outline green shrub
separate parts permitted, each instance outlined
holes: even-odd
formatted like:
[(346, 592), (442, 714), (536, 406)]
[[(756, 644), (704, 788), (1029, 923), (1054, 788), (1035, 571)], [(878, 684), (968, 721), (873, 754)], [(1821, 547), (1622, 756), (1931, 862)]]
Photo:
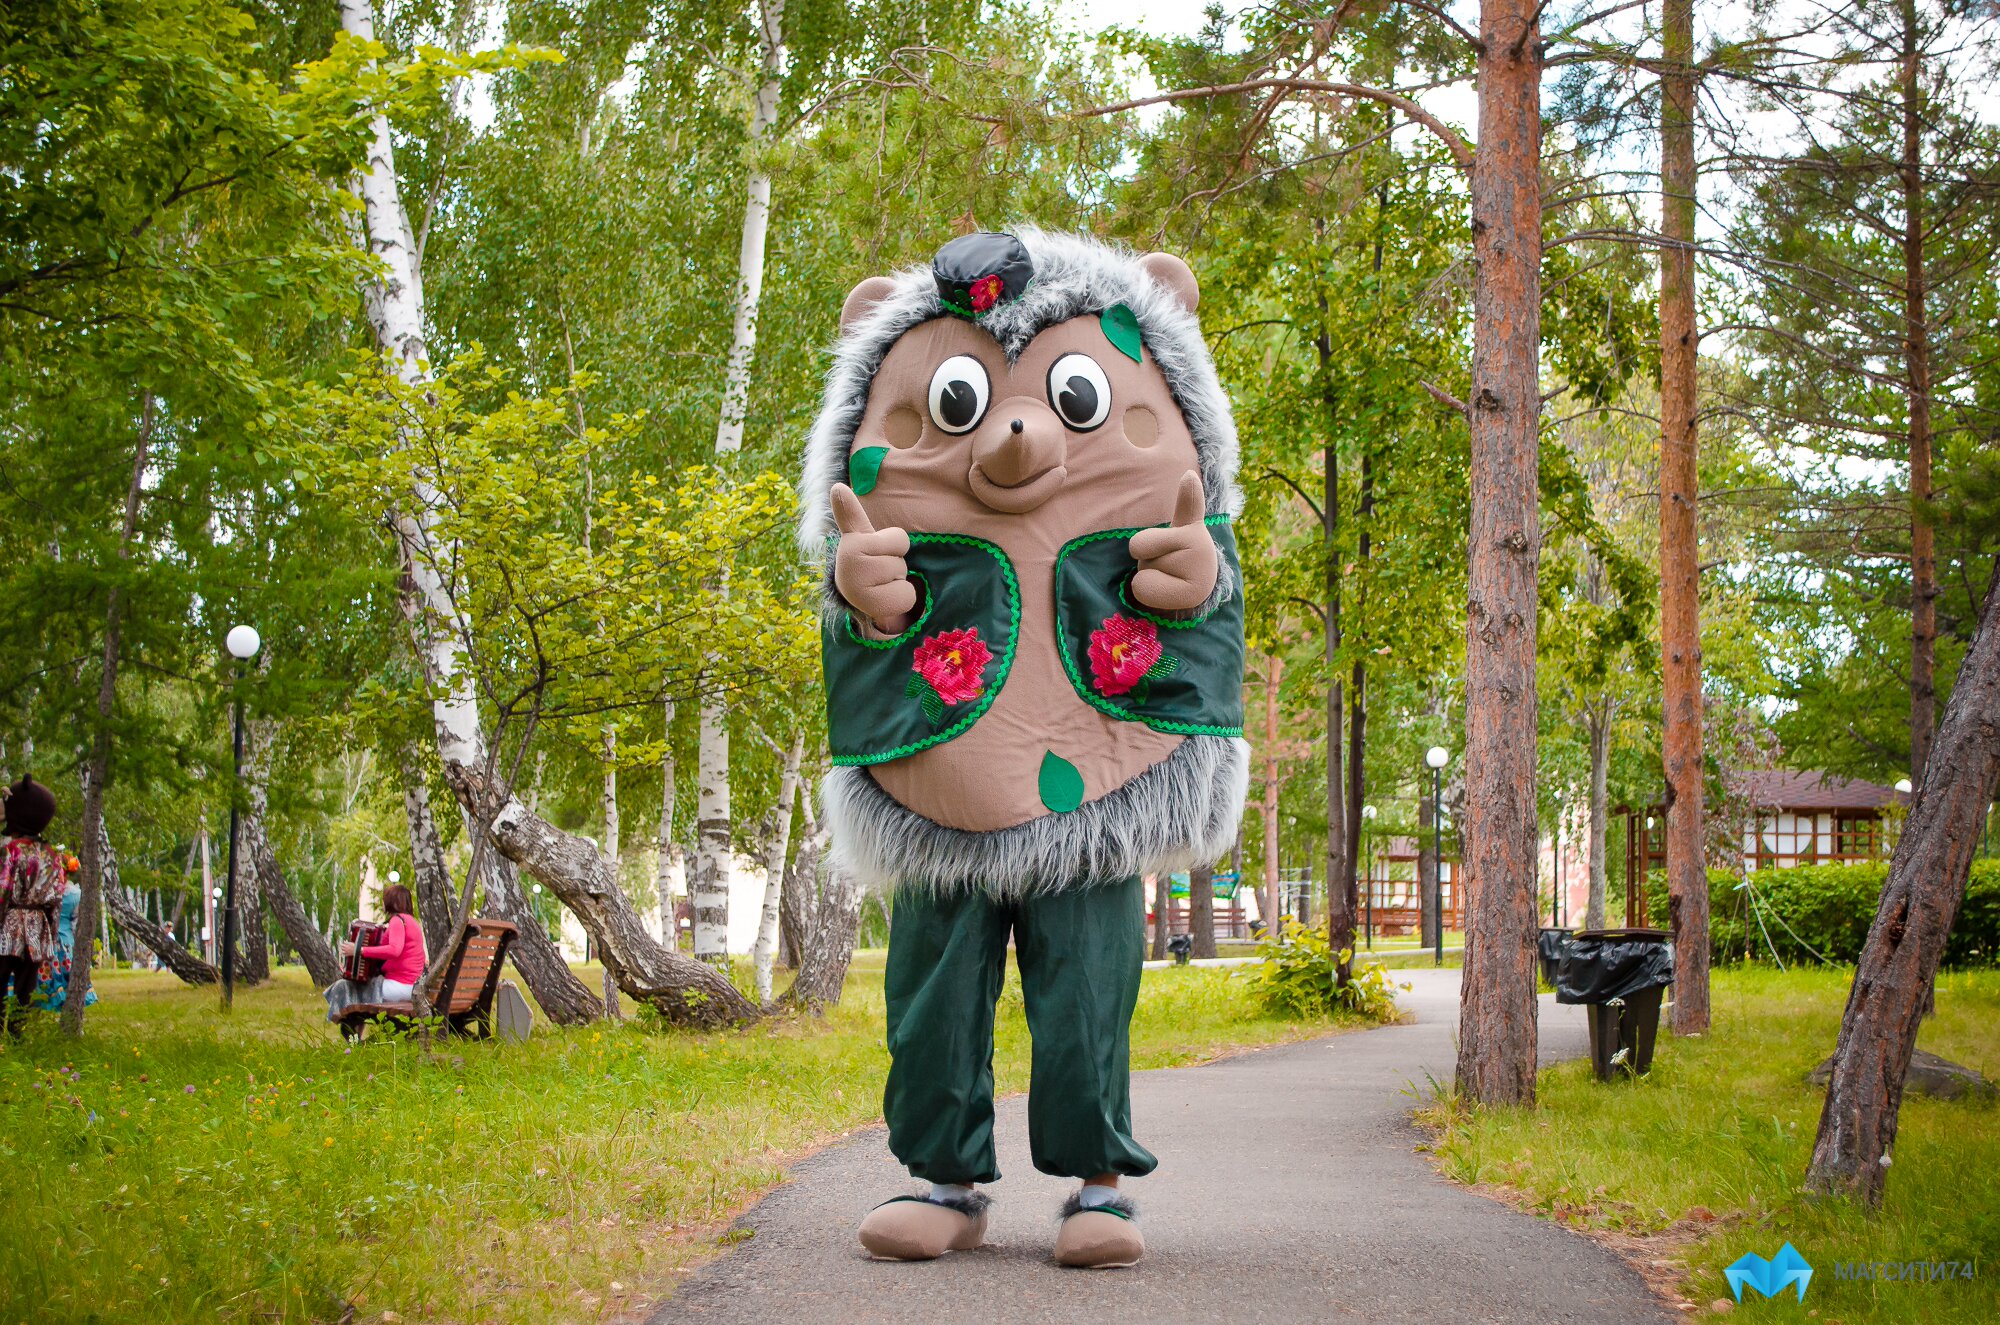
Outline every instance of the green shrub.
[[(1323, 1017), (1341, 1010), (1382, 1022), (1395, 1019), (1395, 983), (1385, 967), (1374, 962), (1354, 967), (1345, 986), (1337, 983), (1338, 964), (1325, 932), (1299, 923), (1295, 918), (1285, 917), (1281, 937), (1262, 939), (1256, 949), (1263, 962), (1254, 969), (1253, 984), (1257, 994), (1269, 1011), (1295, 1017)], [(1350, 948), (1339, 953), (1339, 960), (1353, 961)]]
[[(1769, 958), (1773, 951), (1786, 964), (1821, 960), (1848, 964), (1857, 961), (1875, 916), (1889, 863), (1885, 861), (1865, 864), (1820, 865), (1755, 871), (1747, 876), (1748, 888), (1738, 887), (1744, 880), (1722, 871), (1710, 871), (1712, 960), (1722, 962)], [(1966, 895), (1946, 946), (1943, 965), (1954, 967), (2000, 964), (2000, 859), (1974, 860)], [(1664, 929), (1669, 924), (1665, 875), (1655, 872), (1646, 886), (1650, 922)]]

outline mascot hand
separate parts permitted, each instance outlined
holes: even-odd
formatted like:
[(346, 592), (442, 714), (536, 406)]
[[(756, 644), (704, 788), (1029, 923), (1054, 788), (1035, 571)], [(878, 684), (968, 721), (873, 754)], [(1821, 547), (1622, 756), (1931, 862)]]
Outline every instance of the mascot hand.
[(834, 569), (835, 586), (842, 598), (856, 610), (869, 619), (878, 631), (892, 635), (906, 629), (917, 605), (917, 587), (911, 582), (905, 558), (910, 546), (908, 534), (900, 528), (874, 529), (857, 496), (846, 484), (835, 484), (831, 493), (832, 510), (840, 536), (836, 547)]
[(1191, 612), (1203, 606), (1215, 589), (1219, 573), (1218, 548), (1203, 521), (1205, 505), (1204, 491), (1198, 474), (1190, 470), (1181, 480), (1171, 527), (1140, 530), (1129, 539), (1129, 553), (1140, 565), (1130, 584), (1131, 595), (1140, 605), (1158, 612)]

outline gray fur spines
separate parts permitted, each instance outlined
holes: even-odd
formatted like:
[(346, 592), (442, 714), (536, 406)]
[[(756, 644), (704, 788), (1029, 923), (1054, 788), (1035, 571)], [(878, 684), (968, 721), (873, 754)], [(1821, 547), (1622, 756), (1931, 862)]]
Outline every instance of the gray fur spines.
[(1113, 792), (1066, 814), (1051, 814), (994, 832), (973, 832), (943, 826), (895, 802), (862, 767), (836, 767), (823, 783), (822, 798), (839, 864), (860, 881), (882, 887), (911, 887), (946, 893), (978, 889), (996, 897), (1019, 897), (1184, 867), (1217, 858), (1233, 845), (1248, 783), (1248, 745), (1236, 737), (1190, 736), (1166, 759)]
[(917, 1198), (927, 1203), (954, 1210), (970, 1218), (976, 1218), (987, 1211), (992, 1205), (992, 1198), (983, 1192), (974, 1191), (963, 1196), (939, 1197), (926, 1192), (917, 1194)]
[[(1236, 479), (1238, 445), (1232, 411), (1194, 314), (1182, 308), (1175, 295), (1147, 274), (1136, 255), (1094, 239), (1026, 227), (1015, 232), (1035, 258), (1037, 276), (1024, 295), (989, 312), (980, 323), (1014, 359), (1042, 329), (1122, 302), (1134, 312), (1147, 350), (1161, 370), (1194, 437), (1209, 514), (1236, 514), (1241, 504)], [(801, 483), (800, 547), (810, 559), (822, 556), (832, 528), (829, 499), (831, 485), (846, 478), (848, 458), (874, 376), (890, 348), (902, 335), (924, 322), (945, 315), (928, 267), (912, 267), (896, 274), (894, 291), (839, 338), (827, 377), (822, 406), (809, 437)]]
[(1070, 1194), (1060, 1209), (1058, 1219), (1065, 1219), (1087, 1210), (1100, 1210), (1122, 1214), (1126, 1219), (1136, 1219), (1138, 1215), (1137, 1203), (1128, 1196), (1121, 1194), (1115, 1196), (1109, 1201), (1090, 1207), (1083, 1206), (1081, 1191)]

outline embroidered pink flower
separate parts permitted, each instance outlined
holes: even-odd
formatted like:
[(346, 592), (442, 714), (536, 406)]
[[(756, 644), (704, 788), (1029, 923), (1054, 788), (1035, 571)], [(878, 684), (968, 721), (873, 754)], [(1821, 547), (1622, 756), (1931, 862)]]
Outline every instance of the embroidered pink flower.
[(969, 289), (969, 296), (975, 313), (982, 313), (993, 307), (998, 301), (1003, 290), (1003, 283), (999, 274), (989, 274), (972, 283)]
[(993, 655), (974, 627), (944, 631), (922, 641), (915, 650), (913, 663), (915, 671), (931, 688), (943, 704), (956, 704), (979, 698), (983, 693), (982, 673)]
[(1087, 648), (1094, 687), (1105, 696), (1123, 695), (1140, 686), (1162, 662), (1163, 650), (1155, 625), (1145, 619), (1116, 614), (1106, 619), (1092, 634)]

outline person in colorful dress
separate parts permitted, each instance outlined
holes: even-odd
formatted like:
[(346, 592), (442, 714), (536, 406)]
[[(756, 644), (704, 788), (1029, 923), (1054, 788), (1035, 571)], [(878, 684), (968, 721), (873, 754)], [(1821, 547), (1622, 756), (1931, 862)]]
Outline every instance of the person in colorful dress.
[(42, 964), (54, 955), (58, 946), (59, 913), (72, 866), (67, 853), (41, 839), (56, 812), (56, 800), (48, 788), (26, 776), (7, 790), (4, 808), (6, 842), (0, 849), (0, 995), (5, 995), (5, 1029), (18, 1038), (40, 979)]
[[(73, 881), (66, 886), (60, 905), (56, 951), (41, 965), (39, 981), (34, 998), (37, 1004), (51, 1011), (60, 1011), (65, 1005), (72, 963), (75, 918), (81, 899), (81, 889)], [(85, 1006), (96, 1005), (98, 992), (94, 985), (86, 993)]]

